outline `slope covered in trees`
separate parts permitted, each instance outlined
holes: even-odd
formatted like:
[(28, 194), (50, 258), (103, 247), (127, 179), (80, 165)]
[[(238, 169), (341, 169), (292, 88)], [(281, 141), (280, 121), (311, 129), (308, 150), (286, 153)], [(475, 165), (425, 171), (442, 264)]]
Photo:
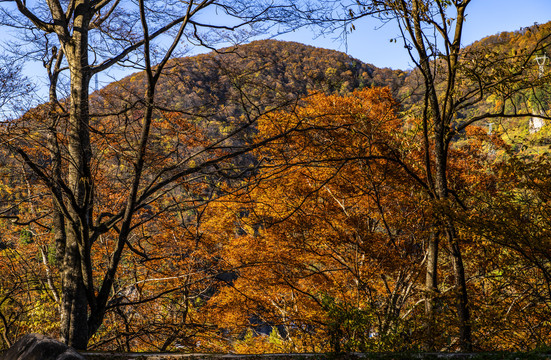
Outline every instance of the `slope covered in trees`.
[[(171, 60), (158, 88), (161, 105), (182, 111), (195, 112), (202, 110), (205, 115), (217, 114), (216, 118), (222, 121), (231, 122), (253, 107), (275, 107), (286, 102), (293, 101), (311, 92), (321, 92), (345, 94), (355, 89), (374, 86), (390, 86), (395, 92), (400, 86), (408, 73), (377, 68), (337, 51), (318, 48), (298, 43), (272, 40), (260, 40), (244, 45), (222, 49), (201, 55)], [(98, 111), (102, 108), (102, 94), (117, 95), (127, 100), (129, 94), (138, 94), (145, 80), (143, 72), (127, 77), (106, 87), (97, 93)]]
[[(266, 40), (193, 57), (168, 60), (155, 89), (155, 97), (143, 96), (153, 77), (151, 71), (134, 74), (91, 95), (89, 131), (90, 176), (76, 185), (91, 185), (81, 198), (90, 199), (90, 242), (79, 248), (87, 262), (81, 265), (89, 313), (100, 313), (90, 325), (88, 344), (93, 349), (240, 352), (308, 351), (458, 350), (468, 345), (477, 350), (525, 350), (548, 346), (551, 302), (548, 235), (550, 162), (545, 153), (525, 157), (506, 136), (506, 130), (488, 135), (486, 118), (472, 120), (485, 113), (508, 130), (528, 118), (521, 114), (548, 110), (546, 81), (529, 55), (545, 44), (548, 24), (527, 31), (490, 37), (462, 50), (454, 67), (443, 57), (432, 62), (428, 68), (407, 72), (378, 69), (340, 53), (289, 42)], [(41, 106), (2, 130), (12, 148), (3, 149), (2, 196), (2, 264), (4, 276), (0, 284), (0, 325), (4, 347), (24, 332), (46, 331), (57, 337), (64, 330), (50, 319), (61, 318), (63, 259), (55, 249), (64, 243), (55, 224), (80, 197), (73, 196), (62, 169), (73, 163), (66, 102), (53, 107)], [(424, 71), (434, 70), (435, 99), (428, 99)], [(149, 118), (147, 147), (140, 141)], [(450, 70), (457, 71), (457, 83), (450, 83)], [(446, 183), (435, 181), (436, 168)], [(118, 272), (112, 271), (115, 260), (121, 264)], [(55, 197), (43, 195), (53, 188)], [(436, 121), (438, 109), (445, 115)]]
[[(160, 79), (148, 146), (142, 156), (137, 152), (143, 118), (149, 109), (142, 92), (148, 85), (145, 73), (139, 73), (112, 84), (91, 96), (90, 139), (91, 173), (93, 184), (93, 214), (98, 217), (91, 230), (87, 276), (90, 288), (89, 296), (103, 296), (93, 284), (101, 284), (103, 275), (109, 273), (121, 234), (120, 223), (134, 172), (140, 166), (142, 191), (136, 195), (143, 203), (136, 205), (136, 217), (127, 225), (136, 235), (121, 243), (129, 249), (118, 260), (123, 268), (106, 293), (103, 318), (89, 334), (94, 347), (121, 347), (127, 349), (153, 347), (164, 349), (178, 345), (193, 349), (197, 336), (214, 336), (213, 324), (207, 321), (208, 314), (197, 310), (211, 297), (217, 282), (224, 281), (232, 272), (221, 268), (219, 254), (208, 249), (220, 246), (215, 231), (202, 231), (215, 220), (203, 216), (208, 204), (238, 190), (227, 187), (255, 170), (260, 161), (249, 151), (258, 144), (256, 123), (258, 118), (277, 109), (291, 109), (310, 91), (347, 92), (356, 87), (371, 85), (374, 69), (343, 54), (292, 43), (259, 41), (239, 49), (229, 49), (197, 57), (171, 60), (167, 65), (167, 71)], [(60, 192), (69, 191), (64, 173), (57, 173), (58, 169), (71, 164), (73, 157), (67, 153), (71, 137), (65, 124), (67, 103), (62, 102), (54, 112), (47, 104), (32, 110), (5, 131), (14, 139), (11, 144), (23, 158), (9, 157), (12, 180), (6, 179), (3, 216), (22, 226), (3, 239), (6, 255), (22, 246), (26, 253), (36, 251), (44, 255), (28, 265), (36, 269), (25, 272), (31, 277), (27, 283), (37, 280), (41, 285), (33, 289), (46, 301), (35, 303), (40, 309), (54, 309), (61, 296), (58, 268), (66, 261), (55, 254), (60, 241), (49, 222), (55, 221), (56, 203), (43, 195), (52, 184), (43, 180), (58, 176)], [(20, 333), (39, 325), (11, 321), (8, 313), (5, 325), (5, 343), (9, 345)], [(16, 318), (33, 312), (20, 304), (24, 309), (16, 313)], [(20, 301), (9, 290), (6, 303)], [(51, 158), (52, 147), (59, 151), (59, 157)], [(122, 325), (127, 336), (119, 337)], [(205, 349), (217, 349), (205, 342)], [(146, 315), (153, 313), (160, 314), (152, 319)], [(21, 236), (28, 239), (20, 243)]]
[[(486, 112), (502, 112), (503, 116), (485, 120), (479, 123), (489, 131), (497, 134), (519, 152), (527, 145), (526, 153), (539, 153), (547, 151), (548, 140), (551, 134), (545, 120), (537, 121), (535, 129), (533, 117), (509, 117), (505, 115), (520, 111), (540, 113), (548, 113), (551, 100), (551, 90), (546, 79), (539, 79), (540, 68), (537, 58), (546, 54), (549, 58), (549, 50), (543, 51), (550, 43), (551, 23), (536, 24), (522, 28), (513, 32), (504, 32), (486, 37), (467, 46), (461, 50), (461, 56), (469, 60), (460, 65), (466, 77), (460, 80), (461, 84), (460, 89), (464, 92), (473, 89), (473, 83), (489, 83), (505, 76), (512, 78), (492, 91), (485, 91), (482, 96), (472, 103), (468, 98), (457, 115), (459, 119), (473, 117)], [(418, 70), (414, 70), (409, 73), (399, 91), (398, 97), (406, 109), (420, 111), (423, 97), (423, 84)], [(444, 72), (436, 71), (441, 75), (435, 82), (441, 86), (439, 90), (444, 91)], [(544, 65), (542, 69), (546, 75), (551, 65), (550, 59), (540, 61)], [(439, 59), (434, 66), (445, 67)], [(517, 91), (521, 87), (524, 91)]]

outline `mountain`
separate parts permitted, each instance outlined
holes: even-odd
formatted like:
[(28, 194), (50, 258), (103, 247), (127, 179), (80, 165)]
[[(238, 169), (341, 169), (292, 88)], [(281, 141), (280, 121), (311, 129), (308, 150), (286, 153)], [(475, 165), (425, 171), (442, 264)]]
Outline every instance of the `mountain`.
[[(244, 114), (255, 114), (267, 108), (274, 108), (285, 105), (310, 92), (346, 93), (358, 88), (376, 86), (389, 86), (396, 92), (402, 85), (407, 73), (388, 69), (380, 69), (353, 58), (341, 52), (319, 48), (298, 43), (272, 40), (261, 40), (237, 47), (226, 48), (206, 54), (174, 59), (168, 64), (167, 69), (158, 86), (157, 97), (160, 106), (204, 117), (223, 123), (232, 122)], [(92, 95), (93, 109), (98, 112), (105, 111), (106, 103), (108, 108), (114, 109), (121, 106), (121, 102), (131, 104), (139, 99), (143, 92), (144, 72), (131, 75), (110, 85)]]
[[(112, 305), (122, 304), (108, 312), (95, 341), (98, 347), (126, 347), (135, 340), (150, 349), (155, 343), (168, 344), (166, 335), (190, 352), (206, 348), (222, 351), (218, 344), (228, 339), (226, 328), (217, 326), (206, 303), (219, 282), (230, 285), (239, 275), (225, 264), (224, 242), (236, 240), (233, 248), (250, 250), (251, 270), (268, 282), (278, 283), (257, 268), (260, 250), (284, 255), (273, 262), (291, 277), (292, 296), (278, 297), (272, 320), (284, 316), (289, 329), (297, 328), (299, 344), (303, 340), (326, 343), (355, 340), (340, 329), (341, 321), (349, 334), (363, 333), (367, 346), (420, 346), (426, 320), (418, 299), (427, 296), (422, 267), (426, 241), (442, 218), (433, 217), (434, 211), (448, 211), (447, 203), (429, 204), (425, 190), (417, 190), (423, 178), (422, 154), (416, 143), (405, 145), (406, 166), (394, 168), (391, 162), (364, 161), (363, 156), (339, 178), (326, 176), (338, 168), (312, 161), (312, 170), (296, 176), (277, 168), (274, 158), (264, 157), (269, 172), (260, 186), (243, 181), (244, 166), (256, 161), (251, 154), (225, 161), (224, 155), (237, 149), (257, 132), (254, 120), (267, 110), (282, 108), (290, 110), (309, 92), (344, 94), (361, 87), (389, 86), (402, 104), (405, 116), (413, 116), (423, 103), (418, 73), (380, 69), (338, 52), (295, 43), (266, 40), (207, 54), (171, 60), (156, 90), (157, 106), (143, 164), (136, 159), (144, 147), (137, 147), (143, 128), (144, 73), (135, 73), (91, 95), (90, 150), (93, 180), (92, 230), (101, 234), (93, 244), (92, 277), (97, 280), (112, 261), (120, 231), (118, 214), (125, 214), (131, 189), (140, 186), (139, 196), (154, 189), (136, 208), (131, 237), (113, 288)], [(52, 200), (39, 176), (65, 179), (75, 173), (56, 171), (56, 159), (66, 170), (73, 159), (67, 150), (69, 132), (63, 108), (54, 113), (45, 104), (10, 125), (10, 145), (24, 148), (23, 160), (0, 152), (4, 230), (0, 248), (17, 248), (18, 252), (4, 263), (6, 304), (15, 308), (14, 321), (22, 323), (22, 330), (33, 326), (57, 330), (51, 320), (59, 315), (52, 296), (45, 292), (50, 267), (56, 268), (54, 232), (46, 230), (52, 222)], [(542, 278), (527, 261), (515, 260), (515, 248), (485, 241), (461, 225), (461, 244), (465, 250), (472, 303), (485, 305), (474, 312), (473, 324), (480, 329), (478, 338), (493, 337), (500, 345), (510, 338), (542, 342), (532, 323), (544, 325), (548, 318), (539, 282)], [(274, 180), (279, 191), (269, 191), (254, 200), (267, 208), (282, 209), (274, 218), (278, 219), (300, 204), (308, 203), (313, 215), (298, 214), (290, 232), (273, 233), (273, 240), (286, 238), (293, 247), (255, 236), (262, 223), (250, 221), (249, 237), (240, 237), (246, 230), (245, 214), (249, 198), (230, 204), (230, 197), (203, 205), (226, 191), (255, 190)], [(545, 26), (490, 38), (466, 47), (462, 56), (478, 56), (489, 78), (497, 63), (506, 65), (525, 49), (532, 52)], [(474, 150), (464, 162), (450, 161), (450, 189), (456, 194), (473, 189), (478, 194), (493, 196), (501, 185), (487, 186), (476, 177), (485, 172), (486, 159), (477, 160)], [(442, 292), (437, 321), (443, 329), (438, 341), (450, 345), (448, 334), (458, 325), (452, 314), (455, 287), (449, 251), (442, 252)], [(532, 92), (518, 93), (505, 104), (544, 111), (549, 108), (547, 84), (536, 80)], [(332, 139), (315, 133), (297, 143), (316, 157), (324, 147), (333, 152), (353, 146), (347, 131), (334, 148)], [(500, 105), (500, 93), (487, 93), (462, 110), (454, 121)], [(296, 312), (294, 291), (300, 281), (313, 283), (306, 302), (303, 313)], [(502, 119), (499, 131), (528, 132), (528, 119)], [(251, 316), (268, 311), (266, 307), (248, 307), (244, 323), (258, 329), (268, 321)], [(244, 304), (242, 294), (223, 299), (215, 306), (228, 312)], [(59, 202), (60, 208), (79, 207), (67, 182), (58, 182), (67, 195)], [(547, 240), (546, 234), (521, 226), (518, 239)], [(371, 131), (353, 131), (385, 147), (394, 145)], [(478, 231), (501, 235), (500, 221), (488, 228), (482, 221)], [(390, 337), (379, 336), (377, 321), (389, 321)], [(294, 112), (272, 117), (275, 124), (295, 121)], [(397, 239), (415, 254), (411, 263), (395, 243)], [(311, 329), (327, 324), (327, 337), (319, 339)], [(495, 315), (512, 320), (494, 332)], [(316, 285), (328, 278), (327, 290), (347, 296), (342, 300)], [(519, 248), (539, 256), (540, 244)], [(280, 165), (290, 153), (283, 139)], [(314, 317), (308, 307), (324, 311), (323, 319)], [(136, 167), (142, 168), (139, 182), (132, 179)], [(531, 61), (532, 78), (537, 78), (538, 65)], [(319, 113), (299, 112), (306, 118), (319, 118)], [(473, 81), (464, 81), (458, 91), (469, 89)], [(401, 170), (421, 174), (415, 181)], [(76, 188), (92, 179), (80, 176)], [(521, 300), (516, 310), (506, 299)], [(300, 179), (294, 183), (276, 183), (281, 179)], [(517, 222), (531, 224), (531, 215)], [(68, 225), (79, 221), (66, 215)], [(311, 148), (312, 140), (324, 146)], [(283, 341), (273, 332), (274, 343)], [(165, 187), (152, 186), (168, 180)], [(239, 182), (238, 190), (227, 186)], [(156, 299), (149, 305), (141, 299)], [(549, 255), (541, 252), (546, 265)], [(542, 309), (530, 310), (540, 302)], [(367, 300), (358, 307), (360, 297)], [(519, 276), (507, 277), (518, 270)], [(511, 71), (504, 65), (499, 71)], [(545, 134), (545, 127), (535, 135)]]
[[(519, 112), (548, 113), (551, 107), (551, 87), (549, 83), (550, 66), (551, 22), (543, 24), (536, 24), (511, 32), (504, 32), (483, 38), (466, 47), (465, 52), (482, 56), (491, 60), (502, 59), (504, 63), (520, 63), (517, 67), (521, 67), (523, 76), (517, 78), (518, 84), (505, 84), (502, 88), (503, 93), (510, 91), (512, 96), (496, 93), (486, 95), (485, 103), (479, 105), (487, 109), (503, 107), (507, 113)], [(543, 119), (526, 117), (516, 118), (509, 117), (489, 121), (485, 124), (516, 150), (528, 154), (541, 154), (549, 152), (549, 145), (551, 137), (551, 127)], [(491, 66), (491, 71), (503, 73), (504, 69), (497, 66)], [(521, 84), (525, 90), (518, 92), (514, 92), (514, 86)], [(510, 66), (507, 70), (512, 72), (516, 67)]]
[[(461, 59), (457, 82), (459, 86), (456, 90), (457, 111), (455, 119), (458, 123), (474, 118), (484, 113), (494, 113), (503, 111), (504, 114), (527, 113), (542, 113), (550, 111), (551, 97), (551, 87), (549, 81), (551, 62), (549, 46), (551, 42), (551, 22), (544, 24), (537, 24), (514, 31), (501, 33), (485, 37), (463, 48), (461, 52)], [(485, 127), (487, 131), (499, 136), (516, 150), (527, 149), (527, 153), (538, 153), (547, 152), (551, 137), (551, 127), (539, 118), (507, 116), (478, 121), (474, 125)], [(413, 117), (421, 116), (424, 93), (424, 82), (418, 69), (408, 73), (396, 95), (404, 110)], [(434, 63), (436, 88), (443, 93), (446, 89), (445, 75), (447, 67), (443, 59), (436, 59)], [(543, 61), (543, 56), (546, 51), (547, 60)]]

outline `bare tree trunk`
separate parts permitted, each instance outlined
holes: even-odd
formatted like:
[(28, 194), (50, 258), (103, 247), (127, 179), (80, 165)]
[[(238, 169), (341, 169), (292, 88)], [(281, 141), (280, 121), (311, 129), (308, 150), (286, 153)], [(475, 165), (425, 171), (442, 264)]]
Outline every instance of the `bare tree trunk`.
[(432, 231), (429, 236), (427, 251), (426, 276), (425, 315), (426, 317), (425, 332), (426, 337), (424, 347), (426, 351), (430, 351), (435, 350), (434, 338), (436, 338), (435, 323), (435, 313), (437, 310), (437, 304), (436, 299), (439, 293), (438, 286), (438, 279), (437, 275), (438, 261), (439, 235), (438, 231)]
[(470, 319), (470, 313), (468, 301), (468, 295), (466, 283), (465, 272), (459, 245), (454, 235), (451, 245), (451, 251), (452, 255), (455, 281), (455, 286), (457, 294), (457, 311), (459, 323), (459, 338), (460, 350), (466, 352), (472, 352), (472, 329)]
[[(459, 345), (461, 351), (472, 351), (472, 333), (470, 323), (470, 314), (468, 304), (468, 294), (466, 284), (465, 274), (461, 251), (459, 246), (458, 239), (452, 219), (447, 218), (442, 225), (444, 226), (448, 242), (451, 248), (453, 263), (456, 293), (457, 310), (457, 318), (459, 325)], [(437, 142), (435, 146), (435, 161), (437, 196), (438, 200), (445, 200), (449, 199), (448, 183), (446, 178), (447, 164), (447, 156), (448, 150), (444, 138), (444, 128), (439, 128), (443, 125), (436, 125), (436, 132)], [(448, 217), (445, 213), (443, 216)]]
[[(453, 41), (450, 46), (451, 53), (448, 64), (448, 87), (446, 100), (441, 104), (435, 86), (435, 75), (431, 68), (430, 53), (426, 50), (422, 24), (423, 3), (416, 0), (411, 3), (411, 11), (412, 17), (411, 22), (406, 20), (407, 26), (419, 56), (419, 67), (423, 75), (425, 84), (425, 96), (427, 107), (424, 116), (432, 118), (434, 128), (433, 132), (434, 146), (432, 152), (434, 160), (434, 196), (437, 201), (449, 200), (449, 193), (447, 177), (448, 147), (450, 139), (448, 138), (449, 126), (453, 112), (453, 101), (450, 97), (455, 87), (455, 78), (457, 62), (459, 51), (464, 12), (468, 2), (463, 5), (457, 7), (459, 23), (456, 28)], [(459, 329), (459, 341), (461, 350), (470, 351), (472, 345), (468, 299), (463, 263), (456, 233), (452, 221), (449, 219), (439, 225), (444, 227), (448, 241), (452, 249), (456, 286), (459, 291), (457, 296)], [(433, 239), (429, 247), (429, 259), (427, 259), (427, 291), (437, 289), (436, 271), (438, 250), (438, 241)], [(430, 322), (434, 314), (433, 301), (427, 301), (426, 312), (428, 324), (428, 342), (432, 341), (433, 337), (431, 333), (433, 326)], [(428, 119), (424, 120), (424, 127), (428, 126)], [(426, 164), (427, 168), (431, 165), (429, 160)], [(430, 259), (431, 255), (435, 259)], [(403, 5), (405, 10), (407, 6)]]
[[(470, 314), (468, 304), (468, 295), (467, 291), (464, 267), (455, 227), (451, 219), (447, 218), (444, 222), (445, 230), (448, 242), (451, 248), (453, 263), (456, 293), (457, 310), (457, 318), (459, 325), (459, 345), (461, 351), (472, 351), (472, 341), (470, 321)], [(436, 145), (436, 179), (438, 199), (445, 200), (449, 199), (448, 185), (446, 176), (447, 160), (446, 156), (447, 152), (443, 137), (443, 128), (442, 130), (442, 146)], [(437, 126), (437, 133), (438, 141), (440, 141), (439, 134), (439, 126)], [(445, 214), (443, 216), (449, 216)]]
[(72, 202), (68, 207), (69, 218), (66, 224), (67, 235), (61, 273), (63, 294), (62, 307), (62, 337), (67, 344), (78, 349), (86, 349), (89, 335), (87, 322), (88, 318), (88, 307), (89, 303), (85, 287), (90, 285), (91, 279), (91, 270), (88, 263), (90, 259), (90, 243), (89, 239), (90, 223), (92, 216), (92, 206), (93, 188), (90, 168), (91, 150), (89, 127), (89, 116), (88, 97), (90, 74), (90, 70), (88, 62), (88, 46), (87, 29), (90, 15), (87, 7), (82, 4), (75, 9), (83, 8), (81, 14), (75, 14), (75, 29), (71, 43), (64, 44), (71, 75), (71, 82), (68, 149), (69, 155), (68, 184), (74, 197), (68, 200)]
[(81, 267), (77, 241), (74, 232), (70, 230), (67, 239), (65, 250), (65, 256), (61, 271), (62, 284), (61, 319), (61, 329), (62, 340), (69, 345), (80, 350), (86, 349), (88, 341), (88, 333), (87, 320), (88, 304), (81, 272), (77, 270)]

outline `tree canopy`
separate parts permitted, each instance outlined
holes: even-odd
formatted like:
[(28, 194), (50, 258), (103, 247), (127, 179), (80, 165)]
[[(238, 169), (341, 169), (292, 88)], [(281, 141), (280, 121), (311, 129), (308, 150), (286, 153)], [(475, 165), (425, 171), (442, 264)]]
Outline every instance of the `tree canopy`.
[[(549, 72), (540, 68), (534, 57), (549, 53), (550, 25), (544, 24), (486, 38), (466, 47), (460, 46), (467, 1), (367, 1), (314, 3), (230, 2), (207, 0), (197, 2), (51, 1), (47, 3), (16, 1), (4, 4), (2, 22), (21, 29), (27, 58), (41, 58), (50, 81), (49, 101), (1, 124), (0, 146), (0, 267), (0, 331), (4, 348), (25, 332), (43, 331), (79, 349), (209, 352), (314, 352), (426, 350), (534, 350), (550, 345), (551, 275), (549, 245), (549, 176), (548, 126), (534, 127), (534, 119), (549, 121)], [(405, 48), (417, 66), (409, 72), (377, 68), (341, 53), (288, 42), (264, 40), (222, 48), (204, 55), (178, 59), (178, 47), (184, 41), (209, 47), (235, 33), (235, 41), (264, 32), (270, 24), (347, 29), (364, 15), (399, 23)], [(0, 66), (0, 103), (8, 114), (32, 85), (18, 74), (18, 62)], [(115, 65), (136, 67), (137, 73), (91, 93), (91, 76)]]

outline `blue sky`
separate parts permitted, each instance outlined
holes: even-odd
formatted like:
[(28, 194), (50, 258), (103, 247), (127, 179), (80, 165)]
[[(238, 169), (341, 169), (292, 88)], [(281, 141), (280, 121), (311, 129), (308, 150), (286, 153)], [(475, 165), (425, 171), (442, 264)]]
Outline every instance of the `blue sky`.
[[(335, 40), (338, 34), (318, 38), (313, 30), (303, 29), (277, 37), (276, 39), (295, 41), (315, 46), (343, 51), (364, 62), (372, 64), (378, 67), (387, 67), (404, 70), (411, 69), (412, 65), (407, 53), (400, 42), (392, 43), (388, 40), (399, 35), (397, 28), (391, 23), (387, 24), (381, 28), (378, 20), (366, 18), (354, 24), (357, 30), (348, 35), (348, 44), (347, 48), (340, 40)], [(496, 34), (503, 31), (512, 31), (538, 23), (545, 23), (551, 20), (551, 0), (473, 0), (468, 8), (467, 20), (465, 25), (463, 46), (467, 45), (486, 36)], [(100, 75), (99, 87), (103, 87), (108, 83), (121, 78), (135, 71), (127, 69), (112, 69), (106, 74)], [(41, 64), (29, 64), (23, 73), (44, 84), (46, 83), (45, 74)], [(205, 49), (192, 49), (191, 54), (205, 52)], [(46, 91), (39, 90), (40, 96), (46, 96)], [(95, 88), (94, 78), (90, 88)]]
[[(551, 21), (551, 0), (473, 0), (468, 8), (467, 20), (465, 24), (463, 38), (463, 46), (468, 45), (486, 36), (495, 34), (505, 31), (512, 31), (532, 25), (536, 22), (541, 24)], [(356, 30), (348, 36), (348, 54), (364, 62), (373, 64), (378, 67), (387, 67), (406, 70), (412, 67), (407, 53), (400, 42), (390, 43), (390, 39), (398, 35), (398, 30), (392, 24), (388, 24), (377, 30), (375, 29), (381, 24), (372, 19), (366, 19), (355, 24)], [(314, 33), (305, 29), (278, 37), (278, 39), (296, 41), (320, 47), (345, 51), (346, 47), (340, 41), (335, 41), (330, 37), (313, 39)]]

